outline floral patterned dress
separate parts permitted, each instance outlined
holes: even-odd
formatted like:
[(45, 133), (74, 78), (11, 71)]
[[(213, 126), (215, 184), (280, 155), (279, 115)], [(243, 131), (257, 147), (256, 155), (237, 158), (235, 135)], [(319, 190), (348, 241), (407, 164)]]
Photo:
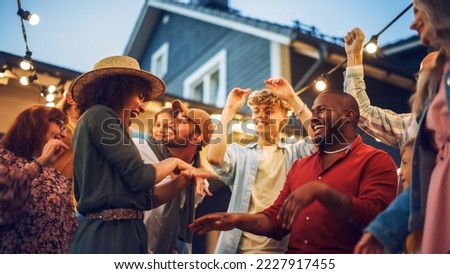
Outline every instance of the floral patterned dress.
[[(20, 216), (16, 222), (8, 225), (0, 225), (0, 253), (67, 253), (75, 231), (78, 225), (75, 216), (74, 207), (72, 197), (71, 182), (67, 179), (58, 171), (51, 167), (45, 167), (41, 173), (34, 179), (29, 182), (29, 176), (25, 169), (25, 165), (30, 162), (25, 159), (17, 156), (5, 149), (0, 149), (0, 183), (12, 183), (18, 192), (29, 193), (23, 204), (23, 208), (10, 208), (10, 210), (20, 210)], [(5, 210), (4, 203), (1, 210)], [(2, 190), (0, 186), (0, 195)]]

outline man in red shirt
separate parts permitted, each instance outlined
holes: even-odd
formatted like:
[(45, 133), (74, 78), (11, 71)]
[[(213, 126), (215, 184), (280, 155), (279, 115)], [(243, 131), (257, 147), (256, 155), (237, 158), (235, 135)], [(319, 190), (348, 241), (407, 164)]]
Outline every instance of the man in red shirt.
[(363, 228), (394, 199), (397, 191), (397, 179), (396, 166), (390, 156), (383, 151), (364, 144), (360, 136), (356, 134), (359, 112), (358, 104), (353, 97), (340, 91), (328, 91), (320, 94), (315, 100), (312, 110), (311, 126), (315, 135), (315, 141), (319, 147), (319, 151), (311, 156), (298, 160), (294, 163), (288, 174), (283, 188), (273, 205), (261, 212), (254, 214), (228, 213), (212, 213), (199, 218), (190, 226), (191, 230), (203, 234), (211, 230), (227, 230), (238, 228), (256, 234), (278, 239), (291, 232), (287, 253), (352, 253), (354, 248), (362, 233)]

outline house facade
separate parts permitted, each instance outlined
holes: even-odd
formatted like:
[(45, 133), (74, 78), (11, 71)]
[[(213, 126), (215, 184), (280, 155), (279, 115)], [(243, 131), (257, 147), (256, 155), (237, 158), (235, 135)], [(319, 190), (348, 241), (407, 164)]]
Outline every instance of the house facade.
[[(139, 60), (142, 67), (159, 76), (164, 80), (168, 88), (167, 95), (185, 100), (189, 103), (203, 108), (213, 114), (219, 114), (229, 92), (234, 87), (257, 89), (264, 88), (263, 81), (271, 76), (281, 76), (289, 80), (297, 90), (305, 90), (300, 96), (310, 107), (318, 93), (312, 88), (303, 89), (322, 75), (345, 61), (345, 52), (342, 38), (328, 36), (320, 33), (313, 27), (294, 22), (292, 26), (284, 26), (256, 19), (241, 16), (239, 12), (229, 7), (227, 0), (176, 1), (165, 0), (155, 1), (148, 0), (144, 7), (126, 48), (125, 53)], [(417, 37), (413, 37), (408, 41), (400, 41), (395, 45), (391, 45), (377, 57), (365, 56), (365, 73), (369, 96), (375, 105), (401, 112), (409, 112), (408, 99), (415, 86), (413, 75), (417, 70), (421, 60), (428, 50), (421, 46)], [(342, 90), (345, 65), (339, 67), (327, 77), (329, 88)], [(295, 120), (286, 128), (287, 136), (301, 136), (307, 133)], [(249, 118), (249, 109), (244, 107), (241, 119)], [(392, 151), (397, 161), (399, 156)], [(376, 146), (382, 146), (371, 141)]]

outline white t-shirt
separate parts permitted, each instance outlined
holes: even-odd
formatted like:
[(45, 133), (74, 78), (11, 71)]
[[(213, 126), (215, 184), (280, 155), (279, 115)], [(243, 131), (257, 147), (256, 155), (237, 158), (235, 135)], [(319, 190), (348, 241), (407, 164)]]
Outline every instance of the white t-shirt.
[[(165, 204), (148, 211), (144, 211), (144, 223), (147, 229), (148, 239), (148, 252), (152, 254), (158, 241), (164, 233), (164, 228), (161, 220), (164, 209)], [(144, 163), (149, 164), (153, 164), (161, 162), (145, 140), (138, 138), (132, 138), (132, 140), (137, 147), (142, 159)], [(203, 200), (204, 196), (200, 196), (196, 194), (195, 197), (195, 208)], [(182, 195), (180, 208), (184, 207), (186, 196), (185, 190), (181, 192), (181, 196)], [(174, 178), (169, 175), (163, 179), (160, 183), (164, 183), (172, 180)], [(209, 182), (204, 179), (205, 189), (209, 189)]]

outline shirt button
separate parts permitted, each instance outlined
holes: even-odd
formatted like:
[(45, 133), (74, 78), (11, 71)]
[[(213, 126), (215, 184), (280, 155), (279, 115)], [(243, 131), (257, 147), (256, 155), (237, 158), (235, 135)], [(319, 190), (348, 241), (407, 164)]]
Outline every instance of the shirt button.
[(308, 244), (308, 240), (304, 240), (304, 244)]
[(308, 215), (305, 219), (308, 221), (310, 218)]
[(321, 180), (322, 178), (322, 176), (318, 176), (318, 180)]

